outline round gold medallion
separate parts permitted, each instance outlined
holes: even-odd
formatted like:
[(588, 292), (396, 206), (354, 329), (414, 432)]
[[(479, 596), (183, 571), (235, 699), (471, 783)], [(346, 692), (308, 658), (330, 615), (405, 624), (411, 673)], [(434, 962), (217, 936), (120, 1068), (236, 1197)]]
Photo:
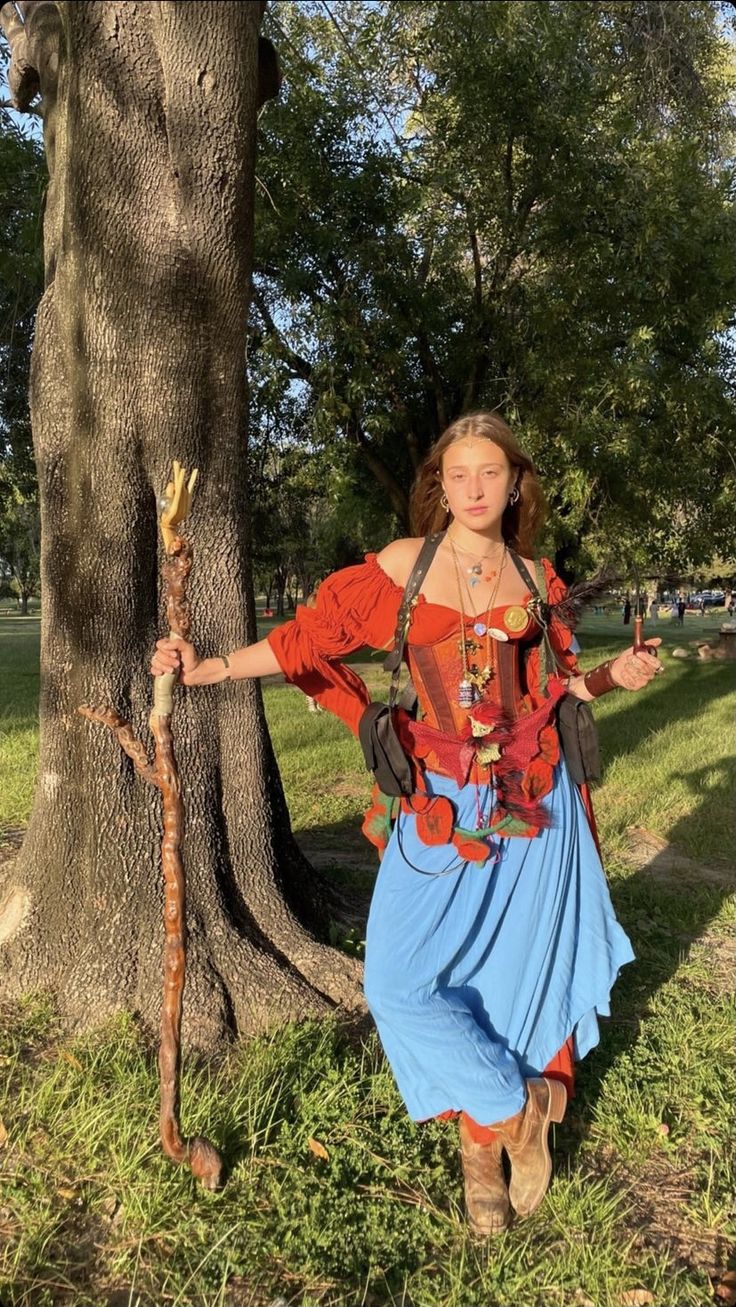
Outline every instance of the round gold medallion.
[(509, 631), (516, 632), (522, 631), (528, 625), (529, 617), (526, 609), (519, 605), (512, 605), (507, 608), (503, 618), (504, 625)]

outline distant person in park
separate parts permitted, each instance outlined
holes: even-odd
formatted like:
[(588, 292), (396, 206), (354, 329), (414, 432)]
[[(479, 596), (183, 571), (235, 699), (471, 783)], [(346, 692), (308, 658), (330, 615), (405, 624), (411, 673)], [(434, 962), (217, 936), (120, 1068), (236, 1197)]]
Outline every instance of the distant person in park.
[(657, 621), (658, 617), (659, 602), (655, 594), (649, 605), (649, 616), (651, 621)]
[(631, 615), (631, 604), (629, 595), (627, 591), (623, 609), (623, 625), (630, 625)]
[(302, 606), (294, 617), (251, 646), (203, 660), (183, 639), (159, 639), (150, 669), (156, 676), (177, 668), (186, 687), (280, 673), (343, 719), (355, 733), (370, 697), (364, 684), (341, 659), (364, 646), (387, 651), (395, 640), (407, 582), (418, 585), (418, 597), (408, 608), (406, 657), (419, 702), (419, 719), (397, 711), (396, 728), (411, 768), (412, 792), (396, 800), (376, 790), (363, 829), (382, 854), (367, 926), (364, 993), (402, 1097), (413, 1120), (458, 1117), (467, 1209), (472, 1229), (487, 1237), (534, 1211), (544, 1199), (551, 1173), (548, 1127), (561, 1120), (574, 1089), (573, 1067), (599, 1040), (598, 1016), (609, 1014), (609, 994), (622, 966), (635, 958), (630, 941), (615, 916), (599, 854), (588, 788), (575, 786), (560, 751), (555, 709), (565, 694), (586, 701), (615, 690), (640, 691), (662, 670), (656, 657), (630, 648), (583, 675), (577, 665), (566, 589), (547, 558), (535, 559), (533, 545), (543, 520), (543, 494), (532, 462), (500, 416), (482, 411), (454, 421), (437, 440), (419, 471), (411, 496), (415, 537), (400, 539), (322, 581), (315, 607)]
[(686, 600), (681, 594), (677, 601), (677, 606), (678, 622), (680, 626), (684, 626), (684, 620), (686, 608)]

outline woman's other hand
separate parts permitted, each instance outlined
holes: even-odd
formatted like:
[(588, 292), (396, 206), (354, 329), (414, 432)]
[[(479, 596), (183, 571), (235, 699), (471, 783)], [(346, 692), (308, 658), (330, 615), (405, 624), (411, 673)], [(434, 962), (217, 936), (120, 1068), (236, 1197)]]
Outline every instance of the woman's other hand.
[(178, 637), (160, 639), (156, 643), (156, 650), (151, 661), (150, 668), (152, 675), (157, 676), (178, 671), (180, 683), (186, 685), (190, 683), (189, 678), (201, 661), (192, 644)]
[[(635, 651), (633, 646), (614, 658), (610, 665), (611, 676), (618, 686), (633, 691), (641, 689), (665, 669), (656, 655), (643, 650)], [(654, 637), (646, 641), (648, 647), (656, 648), (662, 642), (660, 637)]]

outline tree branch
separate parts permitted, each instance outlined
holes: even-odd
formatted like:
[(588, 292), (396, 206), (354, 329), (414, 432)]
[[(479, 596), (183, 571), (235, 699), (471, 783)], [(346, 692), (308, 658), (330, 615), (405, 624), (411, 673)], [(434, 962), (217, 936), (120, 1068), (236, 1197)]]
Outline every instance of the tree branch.
[(0, 10), (0, 23), (10, 47), (11, 59), (7, 75), (13, 105), (19, 112), (30, 113), (32, 103), (43, 90), (44, 97), (55, 92), (58, 73), (59, 41), (61, 30), (61, 17), (57, 4), (51, 0), (27, 0), (19, 5), (5, 3)]
[(126, 722), (114, 709), (85, 705), (81, 705), (77, 711), (87, 719), (107, 726), (115, 735), (124, 752), (131, 758), (142, 777), (150, 783), (161, 786), (153, 765), (149, 759), (144, 746), (134, 735), (130, 723)]
[(374, 448), (370, 439), (355, 414), (351, 414), (345, 425), (346, 435), (359, 451), (366, 464), (378, 482), (386, 492), (392, 507), (404, 529), (409, 530), (409, 503), (408, 496)]
[(443, 431), (448, 424), (448, 417), (442, 378), (437, 364), (431, 349), (426, 332), (423, 328), (415, 328), (414, 333), (417, 343), (419, 358), (434, 401), (438, 432)]
[(262, 294), (254, 286), (253, 291), (253, 299), (268, 331), (275, 340), (279, 356), (291, 368), (293, 375), (309, 382), (312, 378), (313, 369), (311, 364), (288, 345), (279, 331)]
[(474, 272), (475, 294), (476, 309), (480, 312), (482, 311), (483, 301), (482, 265), (477, 231), (469, 205), (466, 205), (466, 213)]

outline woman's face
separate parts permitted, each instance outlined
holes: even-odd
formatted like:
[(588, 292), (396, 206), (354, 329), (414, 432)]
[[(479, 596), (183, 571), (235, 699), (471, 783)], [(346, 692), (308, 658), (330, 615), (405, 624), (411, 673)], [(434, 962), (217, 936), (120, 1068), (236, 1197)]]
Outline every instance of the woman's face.
[(441, 466), (441, 482), (454, 519), (472, 530), (482, 531), (500, 520), (517, 479), (517, 469), (511, 465), (505, 452), (495, 443), (485, 438), (464, 438), (452, 443), (443, 454)]

